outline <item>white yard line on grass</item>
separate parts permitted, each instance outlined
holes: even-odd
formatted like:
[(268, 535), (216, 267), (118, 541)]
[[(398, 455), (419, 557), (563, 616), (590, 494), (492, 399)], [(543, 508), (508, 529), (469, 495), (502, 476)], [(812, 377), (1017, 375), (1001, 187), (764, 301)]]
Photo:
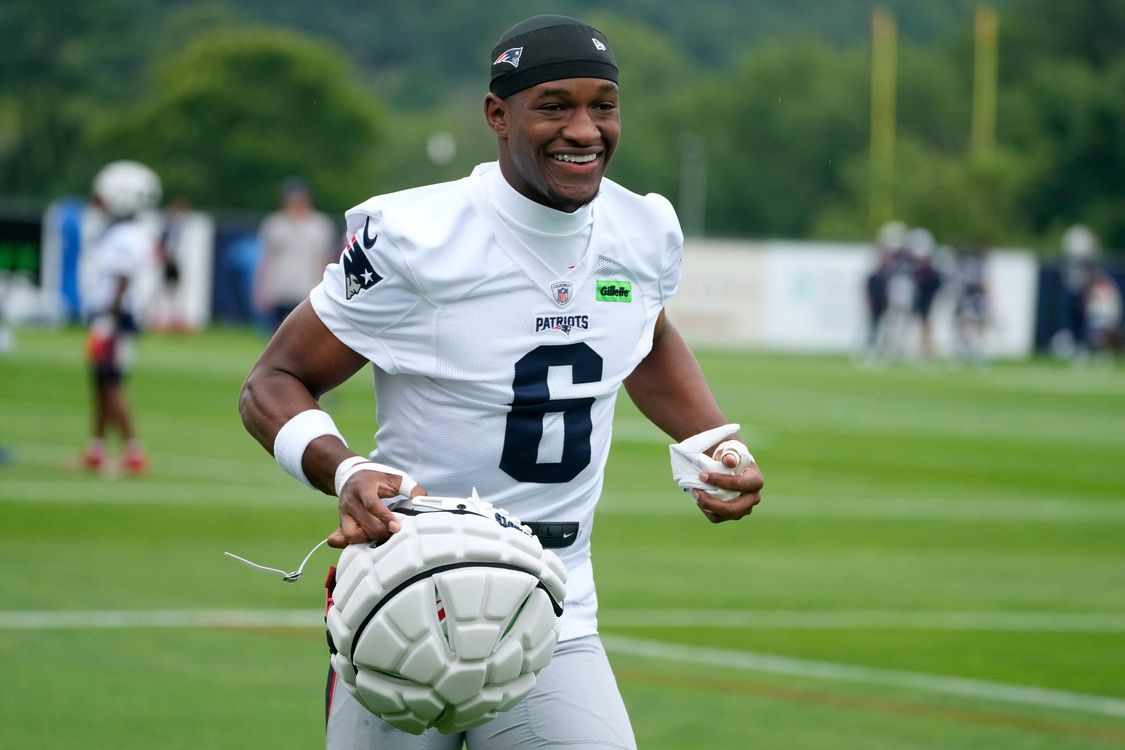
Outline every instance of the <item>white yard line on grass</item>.
[[(604, 609), (599, 612), (599, 621), (604, 627), (617, 628), (815, 629), (981, 631), (1070, 633), (1125, 633), (1125, 614), (1101, 613), (906, 611), (879, 610), (800, 610), (648, 609), (644, 610)], [(317, 610), (277, 609), (230, 609), (194, 610), (150, 609), (146, 610), (0, 610), (0, 630), (232, 627), (310, 627), (323, 625), (323, 618)]]
[(1014, 704), (1067, 710), (1125, 719), (1125, 699), (1112, 697), (912, 671), (861, 666), (759, 653), (748, 651), (676, 644), (666, 642), (603, 634), (602, 641), (609, 652), (660, 660), (833, 681), (875, 685)]
[(279, 491), (274, 487), (248, 483), (238, 484), (210, 484), (123, 477), (103, 479), (80, 477), (52, 480), (17, 480), (3, 483), (0, 503), (11, 502), (50, 504), (60, 503), (115, 504), (146, 506), (215, 506), (229, 508), (277, 507), (294, 508), (308, 508), (325, 507), (322, 497), (294, 485), (287, 491)]
[(0, 630), (64, 630), (233, 627), (324, 627), (323, 613), (314, 609), (192, 610), (151, 610), (0, 610)]
[[(183, 453), (171, 454), (161, 453), (152, 457), (158, 464), (161, 474), (168, 476), (179, 476), (197, 483), (201, 478), (209, 482), (220, 481), (247, 484), (278, 476), (276, 467), (266, 453), (254, 454), (246, 458), (233, 458)], [(71, 446), (37, 443), (17, 443), (10, 446), (18, 464), (42, 468), (57, 469), (64, 466), (76, 465), (81, 454), (79, 449)]]
[[(166, 503), (257, 507), (263, 505), (322, 506), (321, 498), (291, 490), (264, 454), (259, 460), (193, 455), (163, 455), (158, 458), (161, 477), (138, 481), (93, 483), (93, 478), (78, 471), (60, 478), (11, 480), (4, 483), (2, 501), (11, 500), (30, 502), (113, 502), (162, 505)], [(1125, 502), (1074, 497), (939, 497), (820, 496), (768, 493), (758, 514), (793, 518), (967, 522), (1060, 522), (1125, 524)], [(609, 492), (602, 497), (598, 513), (615, 515), (692, 515), (697, 512), (685, 494), (682, 502), (672, 486), (665, 497), (655, 498), (649, 493)], [(55, 469), (78, 456), (72, 449), (40, 443), (15, 444), (16, 459), (28, 465)], [(656, 430), (651, 425), (634, 420), (625, 422), (636, 434)]]
[[(1047, 523), (1064, 522), (1125, 524), (1125, 502), (1058, 498), (1016, 499), (998, 497), (948, 498), (932, 498), (858, 497), (840, 496), (827, 498), (804, 495), (771, 495), (767, 492), (761, 508), (755, 511), (755, 515), (818, 519), (931, 521), (952, 522), (1028, 522)], [(599, 513), (617, 515), (690, 515), (696, 511), (687, 495), (681, 504), (676, 497), (655, 499), (650, 495), (634, 495), (617, 492), (604, 495), (598, 509)]]
[[(1125, 718), (1125, 699), (1032, 686), (1020, 685), (905, 670), (871, 667), (737, 650), (679, 644), (603, 633), (602, 639), (609, 652), (660, 660), (833, 681), (901, 688), (939, 694)], [(323, 628), (322, 616), (317, 610), (263, 609), (259, 610), (192, 610), (0, 611), (0, 630), (101, 629), (243, 627), (284, 627)]]
[[(878, 520), (1009, 523), (1013, 522), (1125, 524), (1125, 503), (1067, 499), (960, 498), (953, 500), (836, 497), (829, 501), (808, 496), (769, 496), (756, 515), (823, 520)], [(77, 473), (62, 478), (9, 480), (4, 483), (0, 502), (72, 503), (118, 503), (148, 505), (199, 505), (233, 507), (285, 506), (300, 507), (322, 507), (322, 498), (278, 482), (263, 483), (252, 474), (228, 479), (207, 472), (208, 482), (146, 478), (126, 481), (102, 481)], [(681, 499), (672, 489), (667, 497), (655, 499), (648, 495), (608, 494), (604, 496), (597, 513), (609, 515), (679, 515), (690, 517), (697, 512), (686, 495)]]
[(1111, 613), (1014, 612), (855, 610), (764, 610), (686, 609), (618, 610), (599, 611), (599, 622), (607, 627), (649, 628), (783, 629), (836, 630), (924, 630), (949, 631), (1058, 632), (1125, 633), (1125, 614)]

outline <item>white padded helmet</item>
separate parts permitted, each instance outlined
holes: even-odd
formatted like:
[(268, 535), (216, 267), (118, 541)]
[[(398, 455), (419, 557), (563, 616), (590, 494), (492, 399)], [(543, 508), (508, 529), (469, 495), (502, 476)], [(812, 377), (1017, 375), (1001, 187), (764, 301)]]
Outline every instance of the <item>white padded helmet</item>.
[(910, 230), (905, 234), (904, 244), (911, 256), (917, 259), (928, 259), (933, 255), (935, 247), (935, 241), (931, 232), (924, 228), (919, 227)]
[(893, 220), (885, 223), (879, 229), (877, 234), (876, 243), (881, 247), (888, 250), (897, 250), (902, 248), (908, 229), (907, 225), (903, 221)]
[(1068, 228), (1062, 236), (1062, 244), (1064, 255), (1068, 258), (1075, 260), (1091, 260), (1097, 255), (1098, 243), (1096, 236), (1089, 228), (1081, 224), (1075, 224)]
[(136, 161), (122, 160), (109, 163), (100, 170), (94, 179), (93, 192), (101, 201), (107, 212), (116, 217), (131, 216), (142, 210), (155, 207), (161, 200), (162, 190), (160, 179), (150, 168)]
[(518, 704), (534, 688), (537, 673), (551, 660), (557, 642), (566, 573), (564, 564), (512, 516), (480, 500), (474, 491), (470, 498), (418, 497), (394, 507), (402, 528), (385, 542), (350, 545), (340, 556), (332, 599), (326, 618), (333, 668), (349, 692), (366, 708), (397, 728), (417, 735), (434, 725), (443, 733), (460, 732), (487, 721)]

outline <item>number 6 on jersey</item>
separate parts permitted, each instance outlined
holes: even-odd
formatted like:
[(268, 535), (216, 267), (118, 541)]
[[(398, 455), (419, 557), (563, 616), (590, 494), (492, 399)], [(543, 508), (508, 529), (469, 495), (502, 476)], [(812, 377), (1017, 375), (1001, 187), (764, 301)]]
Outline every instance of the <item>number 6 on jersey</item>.
[[(571, 366), (573, 384), (598, 382), (602, 377), (604, 359), (586, 344), (581, 342), (564, 345), (541, 345), (516, 362), (514, 369), (513, 400), (507, 419), (500, 468), (518, 482), (563, 483), (572, 480), (590, 463), (592, 422), (590, 413), (595, 398), (551, 399), (548, 384), (549, 368), (553, 366)], [(539, 447), (543, 437), (545, 416), (549, 413), (562, 413), (564, 425), (563, 449), (560, 462), (539, 463)]]

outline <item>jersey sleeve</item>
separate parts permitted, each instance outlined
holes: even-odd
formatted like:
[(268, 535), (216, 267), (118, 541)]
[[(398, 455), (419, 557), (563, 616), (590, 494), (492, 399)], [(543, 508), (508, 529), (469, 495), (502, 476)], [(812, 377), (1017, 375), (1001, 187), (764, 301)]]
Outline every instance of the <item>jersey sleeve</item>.
[(347, 241), (338, 262), (327, 265), (322, 281), (309, 293), (312, 307), (325, 326), (343, 343), (388, 373), (416, 372), (428, 369), (432, 355), (432, 310), (399, 246), (381, 230), (378, 215), (363, 216), (357, 230), (353, 216), (349, 216), (349, 227), (353, 232)]
[(683, 234), (674, 208), (666, 198), (656, 193), (650, 193), (644, 197), (652, 204), (659, 220), (653, 224), (658, 228), (659, 239), (663, 244), (662, 264), (659, 281), (660, 299), (663, 307), (677, 291), (682, 275), (683, 247)]

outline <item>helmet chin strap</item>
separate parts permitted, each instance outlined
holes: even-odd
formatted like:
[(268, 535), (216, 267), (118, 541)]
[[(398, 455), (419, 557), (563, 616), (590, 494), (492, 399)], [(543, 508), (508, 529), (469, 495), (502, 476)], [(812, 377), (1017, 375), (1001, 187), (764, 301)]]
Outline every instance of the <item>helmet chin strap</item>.
[(309, 560), (315, 552), (327, 543), (329, 539), (325, 538), (319, 542), (309, 551), (295, 571), (286, 571), (282, 569), (265, 566), (255, 563), (245, 558), (230, 552), (224, 552), (224, 555), (252, 569), (271, 575), (280, 575), (283, 581), (292, 583), (300, 579)]
[[(384, 501), (390, 509), (408, 513), (412, 511), (430, 512), (437, 511), (470, 512), (488, 518), (492, 518), (529, 536), (533, 535), (531, 529), (506, 511), (496, 507), (481, 499), (474, 486), (469, 497), (418, 496), (411, 498), (401, 495)], [(259, 564), (248, 559), (228, 551), (224, 555), (250, 568), (267, 574), (280, 576), (283, 581), (293, 583), (300, 579), (308, 562), (315, 552), (329, 541), (325, 538), (317, 543), (306, 555), (296, 570), (291, 571)]]

